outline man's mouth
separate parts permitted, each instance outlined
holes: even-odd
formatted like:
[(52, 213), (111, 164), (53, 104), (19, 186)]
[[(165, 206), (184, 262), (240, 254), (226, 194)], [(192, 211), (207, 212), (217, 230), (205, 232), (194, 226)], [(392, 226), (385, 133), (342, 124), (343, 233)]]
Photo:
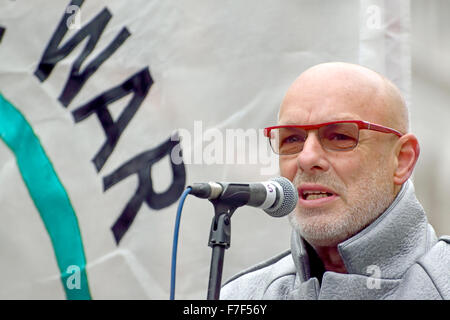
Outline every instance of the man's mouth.
[(322, 198), (329, 197), (333, 196), (333, 194), (328, 192), (312, 191), (303, 191), (301, 197), (305, 200), (314, 200)]
[(326, 187), (320, 185), (314, 184), (303, 184), (298, 188), (299, 196), (299, 205), (306, 207), (316, 207), (324, 205), (335, 200), (340, 196), (332, 190)]

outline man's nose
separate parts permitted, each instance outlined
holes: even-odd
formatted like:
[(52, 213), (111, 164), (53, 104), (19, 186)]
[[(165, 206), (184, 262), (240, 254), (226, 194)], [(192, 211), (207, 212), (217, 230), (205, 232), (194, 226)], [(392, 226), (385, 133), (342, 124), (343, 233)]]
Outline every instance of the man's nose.
[(329, 164), (325, 157), (325, 151), (321, 144), (318, 136), (317, 131), (310, 131), (305, 142), (302, 150), (297, 156), (297, 160), (298, 168), (303, 172), (312, 173), (316, 173), (320, 171), (327, 171), (329, 168)]

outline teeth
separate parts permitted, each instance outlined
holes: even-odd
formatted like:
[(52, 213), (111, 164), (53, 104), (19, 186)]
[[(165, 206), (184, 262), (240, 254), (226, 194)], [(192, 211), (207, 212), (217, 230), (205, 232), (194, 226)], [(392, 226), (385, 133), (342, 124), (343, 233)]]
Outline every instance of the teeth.
[(306, 199), (309, 200), (313, 200), (321, 198), (328, 197), (328, 196), (329, 195), (321, 193), (323, 194), (310, 194), (306, 196)]
[(303, 198), (307, 200), (313, 200), (330, 196), (332, 195), (329, 193), (324, 192), (320, 192), (306, 191), (308, 192), (304, 192)]

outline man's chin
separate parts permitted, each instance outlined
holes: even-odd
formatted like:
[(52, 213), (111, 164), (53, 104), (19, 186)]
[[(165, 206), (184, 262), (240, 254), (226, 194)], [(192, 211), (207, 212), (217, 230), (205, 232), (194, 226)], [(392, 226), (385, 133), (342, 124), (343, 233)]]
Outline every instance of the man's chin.
[(291, 213), (289, 216), (289, 221), (292, 227), (299, 232), (300, 235), (309, 243), (314, 246), (336, 246), (340, 243), (346, 240), (358, 232), (352, 229), (359, 229), (355, 227), (352, 228), (349, 222), (321, 213), (316, 212), (312, 215), (308, 213), (305, 217), (304, 212), (300, 217), (298, 213)]

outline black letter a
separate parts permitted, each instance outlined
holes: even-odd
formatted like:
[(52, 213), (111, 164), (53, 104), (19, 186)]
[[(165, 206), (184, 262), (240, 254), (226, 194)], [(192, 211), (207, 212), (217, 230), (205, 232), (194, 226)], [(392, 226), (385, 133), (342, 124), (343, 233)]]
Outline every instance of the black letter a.
[[(113, 151), (122, 133), (137, 111), (147, 94), (153, 82), (148, 68), (145, 68), (131, 77), (123, 83), (103, 93), (84, 105), (78, 108), (72, 112), (76, 124), (95, 113), (101, 123), (106, 135), (106, 141), (98, 153), (94, 157), (93, 161), (98, 172), (99, 172)], [(114, 121), (108, 109), (108, 105), (126, 96), (132, 92), (133, 97), (119, 117), (117, 121)]]

